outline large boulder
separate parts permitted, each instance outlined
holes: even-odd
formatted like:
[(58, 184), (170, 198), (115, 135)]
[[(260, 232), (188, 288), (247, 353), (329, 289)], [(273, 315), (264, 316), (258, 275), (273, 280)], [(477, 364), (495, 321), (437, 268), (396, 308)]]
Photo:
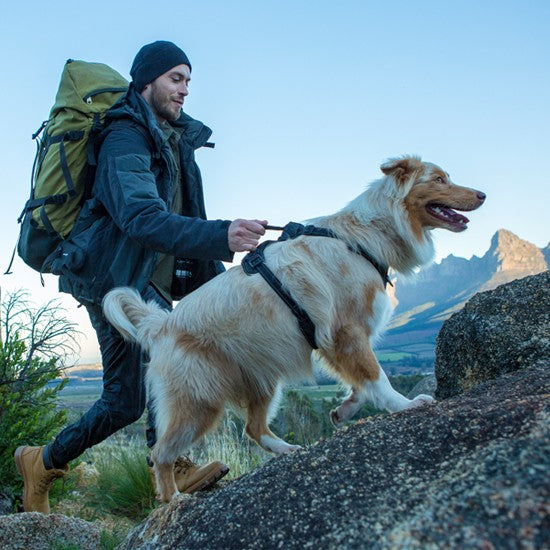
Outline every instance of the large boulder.
[(257, 470), (215, 492), (180, 497), (155, 511), (129, 534), (121, 549), (180, 548), (192, 549), (299, 548), (497, 548), (501, 549), (542, 548), (550, 539), (549, 518), (550, 504), (547, 473), (550, 467), (549, 406), (550, 374), (543, 362), (480, 385), (467, 394), (424, 407), (395, 414), (371, 417), (337, 432), (335, 436), (294, 454), (273, 459)]
[(437, 384), (436, 399), (442, 399), (459, 394), (472, 388), (478, 384), (532, 364), (536, 361), (550, 362), (550, 271), (545, 272), (500, 286), (494, 290), (477, 294), (467, 302), (464, 308), (449, 318), (442, 327), (437, 339), (435, 370)]
[(4, 550), (49, 550), (57, 548), (78, 548), (82, 550), (96, 550), (100, 548), (100, 530), (94, 525), (81, 519), (55, 514), (43, 514), (36, 512), (0, 516), (0, 547)]

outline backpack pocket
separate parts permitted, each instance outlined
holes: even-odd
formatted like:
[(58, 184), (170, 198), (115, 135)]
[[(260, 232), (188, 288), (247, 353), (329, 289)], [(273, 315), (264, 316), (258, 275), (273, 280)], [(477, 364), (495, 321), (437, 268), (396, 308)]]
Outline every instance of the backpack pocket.
[(17, 247), (18, 253), (25, 263), (35, 270), (41, 272), (50, 272), (47, 268), (43, 269), (45, 261), (56, 249), (62, 240), (55, 234), (47, 232), (45, 229), (39, 227), (32, 215), (32, 211), (28, 211), (25, 215), (21, 226), (20, 235)]

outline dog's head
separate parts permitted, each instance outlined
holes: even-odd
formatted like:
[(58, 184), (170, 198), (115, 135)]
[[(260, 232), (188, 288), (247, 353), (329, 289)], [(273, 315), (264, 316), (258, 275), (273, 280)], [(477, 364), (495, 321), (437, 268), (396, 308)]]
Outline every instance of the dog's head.
[(431, 163), (421, 161), (419, 157), (404, 157), (397, 159), (392, 159), (382, 165), (381, 169), (394, 186), (398, 196), (403, 202), (413, 228), (417, 230), (424, 229), (444, 228), (454, 232), (460, 232), (466, 230), (469, 219), (455, 211), (472, 211), (481, 206), (485, 200), (486, 195), (479, 191), (454, 184), (447, 173), (439, 167)]

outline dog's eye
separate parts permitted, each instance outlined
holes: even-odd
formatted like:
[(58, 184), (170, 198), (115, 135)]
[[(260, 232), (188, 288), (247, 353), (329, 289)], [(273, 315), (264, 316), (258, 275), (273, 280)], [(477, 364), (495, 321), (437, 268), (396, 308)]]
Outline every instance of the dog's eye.
[(445, 183), (444, 179), (441, 176), (437, 176), (436, 178), (436, 182), (441, 184)]

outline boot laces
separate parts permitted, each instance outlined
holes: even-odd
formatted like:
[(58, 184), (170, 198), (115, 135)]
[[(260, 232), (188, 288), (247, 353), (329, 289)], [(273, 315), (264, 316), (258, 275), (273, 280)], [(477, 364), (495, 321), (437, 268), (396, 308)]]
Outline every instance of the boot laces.
[(174, 472), (178, 474), (184, 473), (189, 469), (196, 466), (195, 465), (191, 460), (190, 460), (188, 456), (182, 457), (181, 456), (176, 459), (174, 466)]
[(55, 478), (60, 477), (55, 470), (47, 470), (45, 474), (41, 477), (38, 483), (38, 486), (41, 492), (46, 492), (49, 488)]

